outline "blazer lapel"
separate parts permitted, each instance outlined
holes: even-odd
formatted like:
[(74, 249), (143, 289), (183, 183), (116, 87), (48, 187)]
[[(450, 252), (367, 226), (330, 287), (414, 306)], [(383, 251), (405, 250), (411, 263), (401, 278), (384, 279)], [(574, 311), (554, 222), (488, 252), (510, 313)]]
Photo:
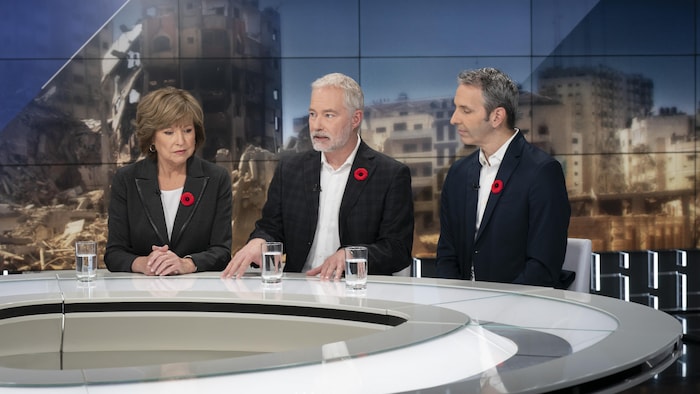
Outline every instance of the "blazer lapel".
[(303, 205), (308, 219), (307, 223), (309, 223), (314, 232), (311, 233), (311, 237), (313, 238), (318, 218), (318, 213), (320, 194), (321, 190), (320, 185), (320, 180), (321, 164), (320, 153), (312, 151), (308, 153), (309, 157), (304, 161), (303, 168), (303, 177), (304, 187), (307, 193), (305, 193), (306, 199), (306, 203)]
[[(466, 183), (463, 187), (466, 189), (465, 214), (466, 217), (464, 223), (476, 223), (479, 189), (473, 185), (479, 185), (481, 165), (478, 160), (478, 150), (473, 161), (467, 167)], [(475, 239), (475, 225), (468, 225), (466, 232), (468, 239), (468, 244), (471, 244)]]
[[(370, 151), (365, 143), (361, 142), (357, 153), (352, 165), (346, 187), (343, 195), (339, 212), (339, 218), (346, 218), (346, 211), (355, 205), (364, 188), (374, 175), (376, 166), (374, 160), (374, 153)], [(367, 173), (367, 177), (362, 180), (355, 178), (355, 171), (361, 168), (365, 169)]]
[(205, 176), (202, 168), (201, 163), (198, 159), (192, 158), (188, 163), (187, 175), (182, 194), (190, 192), (194, 197), (194, 201), (191, 205), (187, 206), (182, 203), (179, 204), (173, 228), (170, 244), (172, 249), (177, 244), (179, 239), (184, 233), (199, 205), (209, 180), (209, 177)]
[(496, 206), (497, 206), (499, 202), (504, 190), (507, 189), (510, 178), (520, 162), (520, 160), (522, 153), (524, 139), (521, 133), (518, 132), (518, 134), (513, 140), (506, 151), (502, 162), (500, 166), (495, 179), (503, 182), (503, 190), (497, 194), (490, 192), (484, 214), (477, 235), (477, 239), (482, 234), (488, 223)]
[(165, 221), (157, 178), (157, 170), (155, 162), (151, 160), (145, 160), (144, 165), (138, 172), (135, 179), (136, 187), (146, 215), (150, 224), (155, 232), (158, 238), (163, 245), (168, 243), (167, 231)]

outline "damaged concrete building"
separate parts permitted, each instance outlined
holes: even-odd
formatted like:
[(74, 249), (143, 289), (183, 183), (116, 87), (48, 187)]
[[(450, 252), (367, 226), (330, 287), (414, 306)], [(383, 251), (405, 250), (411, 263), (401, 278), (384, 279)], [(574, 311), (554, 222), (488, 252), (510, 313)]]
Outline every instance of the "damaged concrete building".
[[(273, 9), (260, 10), (258, 0), (142, 0), (130, 3), (119, 12), (138, 16), (130, 23), (117, 26), (110, 20), (45, 84), (38, 96), (5, 127), (0, 145), (0, 205), (0, 252), (5, 270), (69, 269), (74, 263), (72, 243), (77, 238), (91, 238), (100, 241), (99, 255), (103, 254), (106, 237), (106, 214), (111, 176), (117, 168), (140, 158), (132, 124), (139, 97), (152, 90), (168, 85), (187, 89), (201, 102), (204, 110), (207, 140), (201, 156), (232, 171), (234, 205), (259, 206), (259, 202), (242, 199), (259, 199), (259, 190), (266, 190), (270, 175), (250, 179), (243, 169), (251, 167), (239, 160), (263, 156), (273, 163), (282, 146), (281, 51), (279, 14)], [(239, 219), (233, 234), (247, 234), (254, 218), (247, 214)]]

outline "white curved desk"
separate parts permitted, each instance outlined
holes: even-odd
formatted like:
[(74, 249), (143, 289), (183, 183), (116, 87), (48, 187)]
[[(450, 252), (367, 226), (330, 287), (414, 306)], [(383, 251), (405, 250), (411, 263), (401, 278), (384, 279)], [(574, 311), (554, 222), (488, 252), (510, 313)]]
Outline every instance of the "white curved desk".
[(613, 392), (628, 388), (660, 372), (678, 358), (682, 326), (671, 316), (641, 305), (601, 296), (535, 287), (421, 278), (370, 277), (366, 292), (346, 290), (343, 282), (324, 282), (298, 274), (286, 274), (281, 286), (264, 286), (256, 275), (236, 280), (221, 280), (218, 273), (200, 273), (176, 277), (158, 278), (100, 271), (96, 281), (88, 285), (76, 281), (73, 272), (58, 271), (0, 277), (0, 392), (86, 392), (90, 393), (215, 392), (237, 388), (243, 391), (324, 393), (449, 392), (486, 392), (542, 392), (570, 388), (588, 392)]

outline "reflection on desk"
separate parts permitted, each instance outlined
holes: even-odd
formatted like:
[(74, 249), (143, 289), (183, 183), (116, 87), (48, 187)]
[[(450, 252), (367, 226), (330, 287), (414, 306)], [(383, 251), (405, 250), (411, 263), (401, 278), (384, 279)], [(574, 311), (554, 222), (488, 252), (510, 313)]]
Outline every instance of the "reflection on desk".
[[(323, 391), (336, 386), (340, 392), (393, 392), (414, 390), (472, 392), (488, 387), (513, 392), (579, 387), (582, 391), (628, 388), (660, 371), (676, 359), (682, 327), (672, 317), (644, 306), (605, 297), (537, 287), (419, 278), (370, 276), (367, 289), (360, 292), (347, 289), (342, 282), (322, 281), (299, 274), (286, 274), (281, 284), (264, 285), (258, 276), (223, 280), (215, 273), (201, 273), (165, 278), (99, 271), (97, 280), (87, 288), (76, 281), (73, 272), (63, 271), (0, 277), (0, 393), (18, 385), (50, 390), (56, 386), (84, 386), (106, 392), (121, 392), (127, 383), (130, 390), (181, 389), (190, 384), (199, 391), (212, 391), (232, 387), (254, 387), (257, 392)], [(359, 378), (346, 385), (348, 371)], [(31, 344), (17, 339), (31, 337)]]

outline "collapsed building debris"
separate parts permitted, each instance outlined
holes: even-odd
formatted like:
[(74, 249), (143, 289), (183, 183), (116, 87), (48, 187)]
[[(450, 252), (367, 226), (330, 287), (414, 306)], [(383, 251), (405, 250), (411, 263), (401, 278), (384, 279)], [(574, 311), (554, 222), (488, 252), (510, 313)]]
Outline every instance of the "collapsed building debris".
[(232, 253), (247, 243), (249, 234), (254, 230), (255, 221), (261, 216), (262, 208), (266, 200), (268, 187), (274, 173), (277, 163), (277, 157), (274, 153), (256, 146), (248, 145), (242, 155), (238, 167), (232, 171), (232, 191), (233, 195), (232, 220), (233, 232)]
[[(67, 203), (40, 207), (31, 204), (22, 206), (4, 204), (0, 217), (0, 226), (3, 230), (0, 240), (0, 258), (2, 258), (2, 269), (11, 272), (18, 272), (73, 269), (75, 262), (74, 244), (76, 240), (88, 239), (98, 241), (98, 257), (103, 255), (106, 242), (107, 226), (106, 215), (102, 214), (104, 193), (99, 190), (77, 195), (70, 199)], [(104, 266), (100, 258), (99, 266)]]

